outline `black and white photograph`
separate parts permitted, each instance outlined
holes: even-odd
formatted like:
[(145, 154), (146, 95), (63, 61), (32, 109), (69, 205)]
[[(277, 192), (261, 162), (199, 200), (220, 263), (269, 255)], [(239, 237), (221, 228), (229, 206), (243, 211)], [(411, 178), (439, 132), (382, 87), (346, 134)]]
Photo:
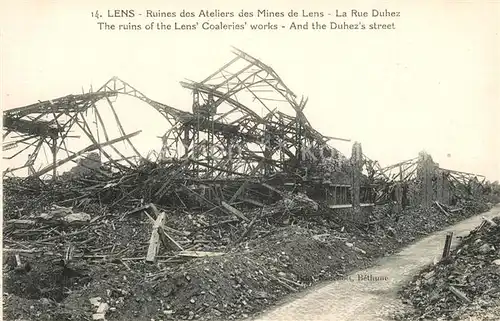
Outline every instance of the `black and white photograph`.
[(21, 321), (165, 321), (169, 320), (298, 321), (335, 321), (500, 320), (500, 1), (397, 1), (297, 0), (217, 1), (105, 1), (5, 0), (0, 3), (0, 104), (3, 114), (2, 167), (2, 320)]

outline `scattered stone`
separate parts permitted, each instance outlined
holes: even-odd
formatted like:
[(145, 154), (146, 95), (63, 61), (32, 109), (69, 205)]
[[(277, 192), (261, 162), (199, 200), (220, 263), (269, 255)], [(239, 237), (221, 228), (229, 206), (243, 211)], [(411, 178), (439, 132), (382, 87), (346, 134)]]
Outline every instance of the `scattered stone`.
[(79, 223), (85, 223), (90, 221), (91, 220), (91, 216), (89, 214), (83, 213), (72, 213), (74, 214), (70, 214), (64, 217), (64, 222), (65, 220), (68, 224)]
[(483, 244), (479, 249), (480, 252), (483, 253), (488, 253), (495, 250), (495, 248), (489, 244)]
[(100, 303), (100, 304), (96, 312), (98, 313), (102, 313), (102, 314), (106, 313), (109, 309), (109, 305), (106, 303)]
[[(298, 202), (299, 208), (285, 208), (284, 202), (266, 205), (264, 209), (250, 207), (241, 211), (251, 222), (219, 212), (216, 207), (211, 211), (164, 208), (158, 209), (167, 215), (162, 230), (189, 252), (187, 257), (172, 248), (160, 243), (156, 264), (149, 265), (144, 262), (145, 247), (151, 235), (152, 222), (156, 216), (151, 210), (124, 207), (112, 213), (105, 207), (115, 200), (117, 190), (110, 186), (102, 195), (102, 206), (86, 199), (76, 202), (83, 205), (78, 210), (91, 214), (92, 218), (83, 228), (36, 220), (36, 226), (7, 228), (4, 233), (12, 249), (18, 243), (22, 262), (32, 262), (33, 271), (22, 275), (7, 272), (4, 283), (7, 294), (6, 314), (13, 320), (20, 313), (24, 319), (32, 320), (35, 313), (49, 315), (53, 321), (66, 318), (66, 311), (71, 311), (73, 320), (108, 319), (114, 310), (113, 319), (150, 320), (222, 319), (227, 320), (250, 316), (274, 304), (290, 293), (323, 281), (350, 274), (353, 269), (370, 264), (372, 259), (394, 252), (411, 241), (472, 214), (469, 210), (453, 212), (446, 218), (435, 209), (410, 208), (397, 218), (385, 215), (388, 206), (373, 207), (369, 226), (360, 228), (357, 222), (332, 215), (303, 215), (301, 208), (312, 210), (305, 202)], [(27, 299), (26, 288), (39, 288), (45, 297), (60, 304), (41, 305), (38, 299)], [(442, 280), (437, 273), (420, 285), (421, 289), (430, 286), (440, 289)], [(458, 276), (449, 280), (456, 288), (472, 299), (468, 286), (463, 288), (464, 281)], [(496, 264), (490, 263), (499, 257), (488, 252), (486, 265), (499, 270)], [(38, 212), (34, 211), (32, 216), (6, 216), (7, 219), (36, 219)], [(471, 247), (476, 253), (483, 243), (498, 244), (483, 236), (483, 242)], [(447, 295), (453, 297), (449, 291), (444, 294), (439, 292), (432, 295), (433, 300), (440, 300)], [(135, 171), (128, 182), (123, 183), (135, 186), (137, 175)], [(72, 259), (59, 262), (68, 252), (73, 248)], [(23, 299), (26, 304), (20, 306), (11, 299)], [(65, 194), (63, 201), (79, 196)], [(72, 214), (63, 210), (61, 219)], [(44, 197), (55, 197), (58, 193), (51, 192)], [(30, 195), (31, 200), (44, 198)], [(164, 180), (152, 183), (164, 185)], [(19, 200), (19, 194), (9, 202)], [(87, 188), (83, 180), (79, 186)], [(30, 304), (36, 308), (30, 313)], [(112, 184), (120, 185), (117, 178)], [(136, 214), (124, 215), (131, 210)], [(205, 254), (225, 253), (217, 256)], [(95, 314), (89, 314), (89, 306)], [(90, 182), (96, 178), (85, 178)], [(145, 192), (149, 195), (149, 184)], [(397, 235), (397, 241), (391, 234)]]
[(429, 279), (433, 276), (434, 276), (435, 272), (436, 271), (431, 271), (429, 272), (425, 274), (424, 273), (424, 277), (423, 275), (424, 279), (428, 280)]
[[(494, 307), (500, 304), (495, 294), (500, 292), (500, 259), (492, 260), (490, 254), (496, 249), (490, 244), (500, 244), (500, 217), (494, 219), (488, 228), (484, 228), (482, 224), (465, 237), (455, 250), (451, 252), (447, 259), (430, 266), (425, 269), (404, 287), (400, 294), (404, 301), (411, 303), (413, 307), (412, 311), (406, 313), (402, 319), (410, 321), (426, 319), (439, 320), (450, 320), (487, 307)], [(477, 256), (477, 251), (483, 254)]]
[(365, 253), (367, 252), (362, 249), (357, 247), (353, 247), (354, 250), (363, 254), (367, 254)]
[(101, 299), (101, 297), (93, 297), (95, 298), (90, 298), (89, 300), (92, 305), (96, 307), (99, 307)]

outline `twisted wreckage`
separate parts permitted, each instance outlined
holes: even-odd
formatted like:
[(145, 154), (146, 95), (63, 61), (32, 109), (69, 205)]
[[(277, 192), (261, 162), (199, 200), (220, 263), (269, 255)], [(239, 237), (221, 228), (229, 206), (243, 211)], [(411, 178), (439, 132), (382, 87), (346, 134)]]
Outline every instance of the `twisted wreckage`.
[[(354, 143), (352, 156), (349, 160), (327, 142), (334, 140), (350, 140), (325, 136), (314, 129), (303, 112), (308, 99), (299, 99), (284, 83), (272, 68), (246, 53), (235, 49), (233, 59), (200, 82), (181, 82), (182, 86), (192, 92), (193, 99), (191, 112), (172, 107), (149, 98), (127, 83), (115, 77), (111, 79), (95, 92), (67, 96), (4, 111), (4, 151), (9, 159), (27, 159), (22, 166), (5, 169), (3, 177), (27, 171), (29, 177), (40, 178), (49, 175), (56, 179), (59, 167), (80, 157), (79, 165), (70, 172), (98, 174), (103, 181), (95, 193), (106, 194), (106, 190), (124, 184), (139, 173), (148, 173), (148, 194), (135, 194), (142, 186), (123, 194), (123, 198), (136, 196), (143, 202), (189, 207), (195, 206), (216, 207), (234, 212), (239, 203), (259, 207), (282, 198), (285, 192), (304, 193), (311, 199), (325, 203), (331, 208), (369, 207), (377, 203), (396, 201), (399, 206), (416, 202), (429, 204), (433, 199), (450, 204), (455, 188), (470, 192), (472, 184), (478, 187), (485, 181), (483, 176), (442, 169), (435, 165), (428, 155), (423, 154), (418, 158), (382, 168), (363, 154), (359, 143)], [(162, 137), (161, 150), (155, 162), (144, 156), (134, 147), (131, 139), (141, 131), (126, 134), (111, 99), (121, 95), (131, 96), (149, 104), (171, 124)], [(113, 113), (121, 137), (109, 137), (104, 120), (97, 105), (99, 101), (106, 101)], [(89, 143), (87, 147), (76, 151), (67, 143), (74, 128), (81, 130)], [(41, 148), (49, 148), (53, 159), (42, 168), (35, 169), (34, 164), (41, 156)], [(125, 155), (117, 146), (120, 142), (133, 150), (134, 156)], [(421, 185), (416, 193), (414, 185)], [(101, 156), (107, 161), (101, 163)]]
[[(308, 99), (299, 99), (283, 82), (273, 69), (250, 55), (235, 48), (233, 59), (200, 82), (181, 82), (182, 86), (192, 92), (192, 107), (190, 111), (178, 109), (151, 99), (124, 81), (114, 77), (96, 91), (54, 99), (4, 111), (4, 156), (19, 165), (4, 170), (4, 254), (5, 314), (15, 318), (50, 316), (58, 320), (87, 319), (90, 312), (96, 320), (112, 317), (119, 319), (183, 318), (240, 317), (255, 312), (286, 294), (367, 261), (384, 251), (411, 241), (419, 230), (429, 231), (473, 212), (462, 201), (484, 193), (488, 187), (483, 176), (442, 169), (424, 152), (414, 159), (383, 168), (363, 154), (360, 143), (353, 143), (351, 158), (344, 157), (330, 142), (350, 140), (325, 136), (313, 128), (303, 113)], [(121, 96), (137, 99), (157, 111), (168, 123), (159, 151), (143, 155), (133, 143), (142, 131), (127, 132), (113, 103)], [(392, 213), (377, 221), (377, 208), (389, 209)], [(366, 226), (373, 226), (375, 221), (384, 227), (365, 234)], [(405, 210), (423, 206), (415, 219)], [(50, 305), (51, 301), (68, 303)]]

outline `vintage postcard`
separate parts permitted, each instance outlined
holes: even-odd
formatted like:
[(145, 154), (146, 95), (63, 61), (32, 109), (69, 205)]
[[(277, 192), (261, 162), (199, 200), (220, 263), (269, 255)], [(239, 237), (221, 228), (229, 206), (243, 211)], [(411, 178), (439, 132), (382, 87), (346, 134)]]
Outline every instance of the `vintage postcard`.
[(500, 320), (500, 1), (301, 1), (297, 0), (219, 1), (67, 1), (2, 1), (0, 13), (0, 104), (3, 112), (2, 169), (2, 311), (4, 320), (114, 320), (271, 320)]

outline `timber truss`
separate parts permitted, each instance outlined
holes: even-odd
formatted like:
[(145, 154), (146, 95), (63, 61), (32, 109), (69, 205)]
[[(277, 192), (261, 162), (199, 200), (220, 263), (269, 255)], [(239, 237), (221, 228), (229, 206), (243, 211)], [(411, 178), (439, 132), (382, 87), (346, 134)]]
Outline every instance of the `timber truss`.
[[(192, 105), (189, 111), (175, 108), (151, 99), (126, 82), (116, 77), (112, 78), (95, 92), (67, 96), (4, 111), (4, 153), (8, 159), (22, 159), (23, 163), (18, 166), (6, 169), (3, 174), (15, 175), (19, 171), (28, 169), (28, 176), (40, 177), (47, 174), (57, 175), (57, 168), (78, 158), (85, 158), (88, 152), (97, 151), (111, 170), (119, 171), (127, 167), (137, 167), (146, 157), (137, 150), (132, 142), (132, 138), (141, 132), (127, 133), (118, 116), (114, 102), (119, 95), (133, 97), (151, 106), (167, 120), (168, 124), (162, 139), (158, 161), (167, 162), (175, 161), (182, 165), (182, 171), (192, 177), (216, 179), (226, 177), (270, 176), (279, 173), (292, 173), (302, 177), (314, 171), (315, 166), (325, 161), (323, 156), (320, 161), (317, 155), (326, 155), (339, 170), (348, 159), (326, 143), (333, 138), (322, 135), (312, 127), (303, 112), (308, 99), (299, 99), (284, 83), (272, 68), (246, 53), (234, 48), (234, 58), (200, 82), (186, 81), (180, 84), (192, 92)], [(74, 150), (70, 141), (75, 130), (80, 131), (88, 142), (85, 148)], [(35, 168), (35, 162), (41, 158), (42, 146), (49, 150), (51, 157), (41, 168)], [(114, 116), (112, 121), (101, 116), (103, 105), (108, 105)], [(119, 134), (111, 137), (107, 130), (111, 126), (119, 129)], [(134, 155), (128, 155), (118, 147), (125, 144)]]
[[(357, 207), (393, 201), (396, 195), (406, 194), (408, 185), (424, 180), (429, 187), (436, 174), (454, 186), (465, 186), (473, 181), (481, 184), (485, 179), (480, 175), (441, 169), (428, 157), (419, 157), (383, 168), (362, 153), (360, 144), (354, 143), (352, 156), (349, 160), (329, 144), (331, 140), (349, 140), (325, 136), (313, 128), (303, 112), (308, 101), (305, 97), (298, 98), (271, 67), (241, 50), (233, 49), (234, 57), (220, 68), (201, 81), (182, 81), (180, 85), (191, 93), (192, 100), (188, 108), (181, 109), (153, 100), (128, 83), (116, 77), (112, 78), (96, 91), (58, 98), (4, 111), (3, 157), (15, 161), (17, 165), (4, 170), (3, 175), (56, 178), (70, 162), (75, 162), (106, 177), (135, 177), (143, 165), (154, 162), (165, 174), (150, 184), (161, 182), (159, 190), (154, 193), (155, 197), (168, 199), (180, 184), (208, 205), (205, 195), (214, 194), (207, 201), (219, 203), (225, 199), (232, 202), (241, 197), (248, 198), (249, 194), (244, 192), (249, 186), (260, 195), (266, 195), (275, 188), (270, 185), (293, 186), (325, 200), (333, 208), (348, 206)], [(167, 121), (161, 135), (155, 160), (151, 160), (151, 154), (143, 155), (133, 142), (142, 131), (128, 131), (122, 123), (115, 104), (119, 97), (127, 96), (151, 107)], [(209, 186), (208, 194), (194, 191)], [(70, 173), (85, 173), (79, 169), (73, 172), (74, 167)], [(426, 194), (425, 202), (432, 197)]]
[(427, 179), (432, 186), (432, 180), (439, 182), (441, 190), (444, 181), (449, 185), (454, 194), (462, 192), (473, 193), (473, 190), (484, 185), (486, 178), (482, 175), (446, 169), (439, 167), (439, 164), (433, 162), (430, 156), (422, 152), (418, 157), (387, 166), (382, 168), (377, 162), (369, 161), (369, 172), (373, 173), (372, 175), (374, 183), (377, 187), (375, 203), (385, 203), (395, 199), (395, 189), (399, 184), (405, 192), (410, 184), (426, 183)]

